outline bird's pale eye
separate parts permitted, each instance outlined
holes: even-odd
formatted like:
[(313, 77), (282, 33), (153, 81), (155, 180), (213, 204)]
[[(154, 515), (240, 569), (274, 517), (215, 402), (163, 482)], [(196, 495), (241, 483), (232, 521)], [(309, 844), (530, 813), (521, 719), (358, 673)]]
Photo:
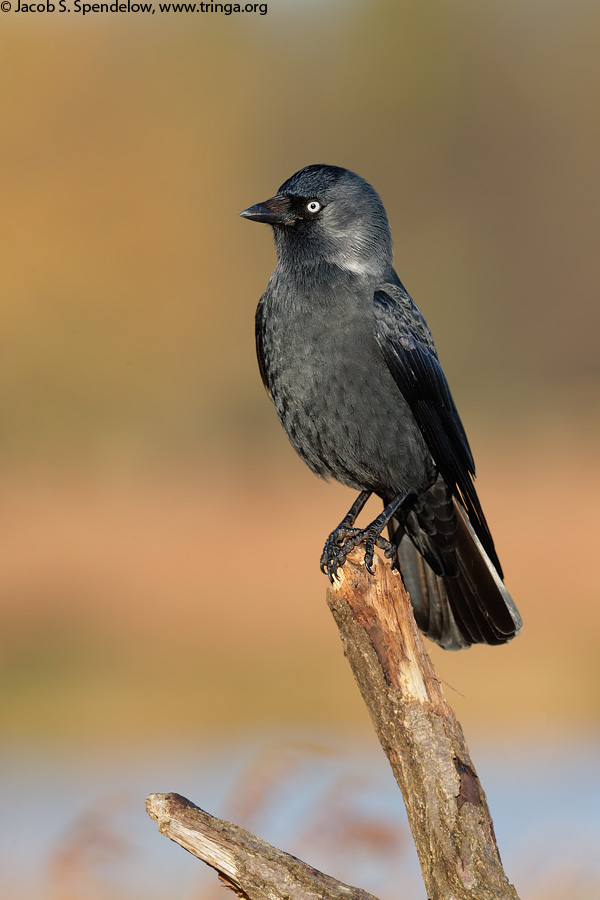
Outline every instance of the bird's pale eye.
[(308, 212), (314, 215), (321, 210), (321, 205), (319, 201), (315, 200), (310, 200), (307, 204), (306, 208)]

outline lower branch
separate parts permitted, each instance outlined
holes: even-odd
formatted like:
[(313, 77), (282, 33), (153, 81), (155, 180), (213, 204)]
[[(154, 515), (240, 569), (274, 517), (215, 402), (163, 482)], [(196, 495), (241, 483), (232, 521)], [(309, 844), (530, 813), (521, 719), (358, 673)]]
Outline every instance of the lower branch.
[(177, 793), (151, 794), (145, 802), (149, 814), (158, 824), (160, 832), (215, 869), (223, 881), (241, 897), (251, 900), (377, 900), (373, 896), (361, 890), (346, 885), (322, 873), (296, 858), (275, 848), (236, 825), (214, 818)]

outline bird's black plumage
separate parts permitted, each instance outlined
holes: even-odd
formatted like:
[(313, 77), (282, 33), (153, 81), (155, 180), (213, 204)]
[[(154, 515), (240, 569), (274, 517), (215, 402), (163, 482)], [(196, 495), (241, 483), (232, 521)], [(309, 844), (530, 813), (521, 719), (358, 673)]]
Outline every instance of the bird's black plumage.
[[(375, 546), (381, 546), (402, 571), (421, 630), (442, 646), (454, 650), (477, 642), (500, 644), (519, 633), (521, 618), (503, 583), (500, 562), (473, 483), (475, 468), (468, 441), (440, 364), (427, 323), (393, 270), (391, 240), (387, 216), (377, 192), (359, 176), (336, 166), (308, 165), (285, 182), (273, 198), (243, 211), (242, 216), (271, 224), (279, 261), (256, 311), (256, 342), (261, 375), (293, 447), (317, 475), (334, 478), (362, 493), (350, 512), (329, 537), (322, 555), (322, 566), (332, 577), (353, 546), (366, 542), (366, 563), (370, 567)], [(365, 529), (354, 528), (355, 519), (371, 492), (382, 498), (385, 512)], [(387, 525), (390, 542), (381, 535)]]

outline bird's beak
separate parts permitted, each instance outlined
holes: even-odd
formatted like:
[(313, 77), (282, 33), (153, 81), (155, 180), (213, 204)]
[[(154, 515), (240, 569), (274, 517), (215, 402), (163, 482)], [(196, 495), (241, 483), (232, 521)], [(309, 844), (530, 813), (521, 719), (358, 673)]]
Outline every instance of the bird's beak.
[(254, 221), (275, 225), (290, 225), (295, 221), (295, 217), (292, 212), (290, 199), (282, 195), (278, 195), (268, 200), (254, 205), (244, 210), (239, 214), (240, 216)]

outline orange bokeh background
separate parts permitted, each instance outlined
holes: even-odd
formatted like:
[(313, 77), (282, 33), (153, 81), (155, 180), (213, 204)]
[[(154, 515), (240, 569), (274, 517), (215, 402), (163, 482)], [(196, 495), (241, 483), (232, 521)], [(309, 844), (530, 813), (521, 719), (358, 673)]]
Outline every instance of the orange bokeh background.
[(526, 623), (520, 639), (506, 647), (432, 656), (469, 738), (597, 734), (599, 705), (597, 640), (600, 617), (595, 569), (600, 483), (597, 460), (600, 370), (597, 250), (600, 7), (587, 3), (362, 2), (321, 4), (271, 0), (267, 15), (116, 15), (2, 14), (0, 181), (2, 276), (0, 347), (0, 695), (4, 738), (17, 746), (141, 747), (157, 721), (189, 747), (204, 735), (295, 727), (368, 730), (370, 726), (323, 599), (327, 583), (317, 568), (322, 542), (350, 504), (350, 492), (315, 480), (289, 449), (260, 382), (254, 355), (253, 310), (276, 261), (269, 231), (236, 218), (241, 208), (266, 198), (294, 171), (307, 163), (326, 162), (357, 170), (379, 190), (390, 216), (398, 272), (429, 320), (478, 464), (478, 486), (511, 590)]

